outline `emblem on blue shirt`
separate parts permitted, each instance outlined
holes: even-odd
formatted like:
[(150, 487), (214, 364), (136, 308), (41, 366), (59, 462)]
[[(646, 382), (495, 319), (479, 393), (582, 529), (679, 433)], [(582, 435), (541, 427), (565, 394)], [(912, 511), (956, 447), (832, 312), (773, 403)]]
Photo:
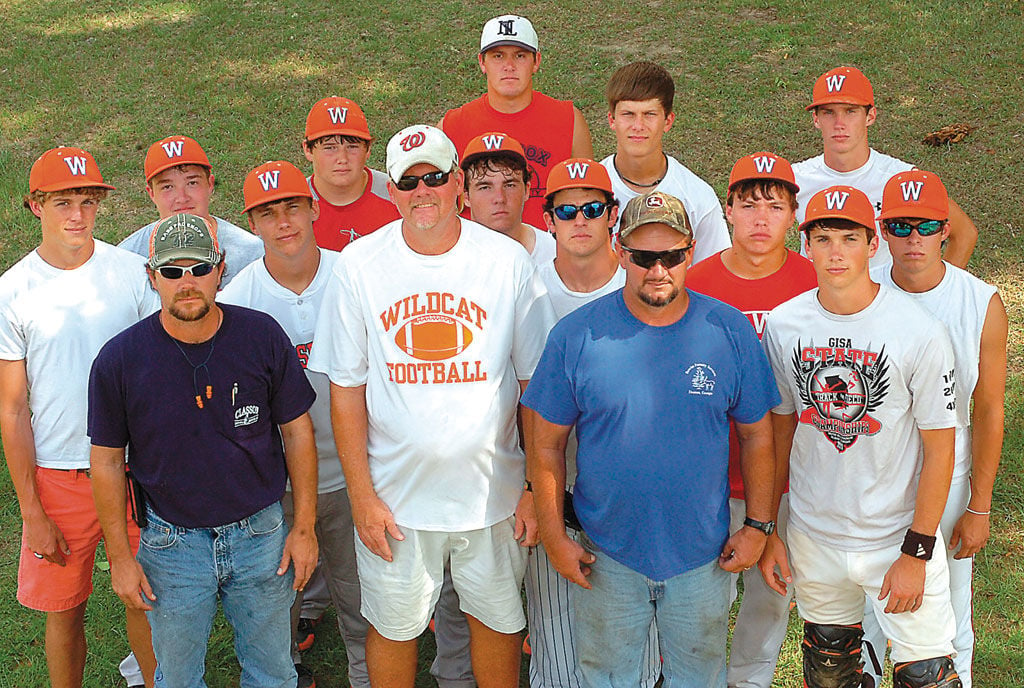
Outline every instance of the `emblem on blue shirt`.
[(686, 375), (690, 380), (689, 394), (708, 396), (713, 395), (716, 382), (716, 374), (713, 368), (709, 365), (705, 363), (695, 363), (686, 369)]

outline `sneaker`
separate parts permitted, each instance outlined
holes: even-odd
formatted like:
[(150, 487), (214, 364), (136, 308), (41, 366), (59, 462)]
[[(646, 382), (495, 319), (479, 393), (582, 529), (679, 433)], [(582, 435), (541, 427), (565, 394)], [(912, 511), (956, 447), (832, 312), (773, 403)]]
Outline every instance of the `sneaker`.
[(295, 664), (295, 669), (298, 676), (296, 687), (299, 688), (316, 688), (316, 682), (312, 672), (302, 664)]
[(126, 681), (128, 688), (144, 688), (144, 683), (142, 673), (135, 656), (132, 652), (119, 663), (119, 672)]
[(305, 651), (311, 648), (315, 639), (314, 629), (316, 622), (314, 619), (300, 618), (297, 627), (297, 646), (299, 651)]

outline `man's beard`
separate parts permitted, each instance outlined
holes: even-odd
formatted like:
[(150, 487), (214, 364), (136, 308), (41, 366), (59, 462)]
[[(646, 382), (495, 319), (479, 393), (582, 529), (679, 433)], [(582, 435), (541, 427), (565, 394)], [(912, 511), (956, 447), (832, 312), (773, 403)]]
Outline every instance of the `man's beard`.
[(658, 296), (649, 295), (641, 290), (638, 295), (639, 299), (646, 304), (653, 307), (664, 307), (671, 303), (680, 293), (680, 288), (674, 288), (669, 294)]
[[(176, 294), (175, 298), (168, 310), (171, 316), (183, 322), (194, 322), (200, 320), (208, 314), (212, 305), (201, 292), (192, 290), (178, 294)], [(195, 308), (195, 310), (186, 310), (178, 306), (178, 298), (191, 298), (195, 296), (203, 297), (203, 302), (201, 306)]]

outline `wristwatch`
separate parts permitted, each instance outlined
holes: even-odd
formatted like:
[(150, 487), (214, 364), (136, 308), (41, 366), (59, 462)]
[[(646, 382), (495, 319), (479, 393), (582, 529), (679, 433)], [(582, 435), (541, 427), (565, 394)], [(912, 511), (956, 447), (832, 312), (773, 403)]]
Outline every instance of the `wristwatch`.
[(775, 521), (761, 522), (748, 517), (744, 518), (744, 525), (748, 526), (763, 532), (766, 536), (770, 536), (775, 530), (776, 525)]

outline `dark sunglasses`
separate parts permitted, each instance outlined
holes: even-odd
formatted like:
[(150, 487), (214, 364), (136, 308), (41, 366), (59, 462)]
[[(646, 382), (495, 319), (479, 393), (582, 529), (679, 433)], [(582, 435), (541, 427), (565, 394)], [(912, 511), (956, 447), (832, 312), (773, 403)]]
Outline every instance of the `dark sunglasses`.
[(692, 243), (686, 247), (664, 251), (651, 251), (632, 249), (622, 245), (623, 250), (630, 254), (630, 259), (632, 263), (644, 269), (652, 269), (659, 260), (665, 269), (671, 269), (684, 262), (687, 253), (692, 247)]
[(437, 171), (418, 176), (411, 175), (403, 176), (395, 183), (395, 187), (399, 190), (404, 191), (413, 191), (418, 185), (421, 179), (427, 187), (435, 188), (445, 185), (448, 181), (452, 171), (441, 172)]
[(577, 214), (581, 211), (586, 219), (595, 219), (602, 216), (608, 208), (609, 204), (601, 201), (592, 201), (579, 206), (568, 204), (559, 205), (553, 208), (553, 212), (556, 217), (563, 221), (570, 221), (576, 218)]
[(915, 226), (906, 222), (895, 220), (884, 220), (883, 223), (887, 231), (898, 238), (908, 238), (915, 228), (920, 236), (925, 237), (935, 235), (941, 231), (945, 221), (939, 220), (931, 220), (923, 221)]
[(201, 262), (190, 266), (185, 267), (179, 266), (164, 266), (157, 269), (160, 275), (166, 279), (175, 280), (182, 278), (187, 273), (197, 278), (206, 276), (211, 273), (216, 266), (212, 263)]

